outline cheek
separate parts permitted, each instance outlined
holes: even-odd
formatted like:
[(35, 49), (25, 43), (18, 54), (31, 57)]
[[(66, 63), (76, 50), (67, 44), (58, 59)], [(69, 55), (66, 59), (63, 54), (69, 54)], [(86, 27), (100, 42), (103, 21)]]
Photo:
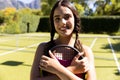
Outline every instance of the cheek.
[(57, 31), (59, 24), (54, 22), (54, 26), (56, 31)]
[(71, 20), (72, 22), (73, 27), (75, 24), (75, 20), (74, 19)]
[(54, 26), (55, 28), (59, 25), (58, 24), (54, 22)]
[(69, 23), (73, 28), (75, 26), (75, 22), (74, 19), (71, 19)]

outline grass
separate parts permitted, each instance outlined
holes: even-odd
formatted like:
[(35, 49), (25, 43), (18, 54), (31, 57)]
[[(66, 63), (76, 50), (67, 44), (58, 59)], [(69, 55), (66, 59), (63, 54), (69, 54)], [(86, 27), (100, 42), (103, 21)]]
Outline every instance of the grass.
[[(49, 34), (47, 33), (29, 33), (29, 34), (11, 35), (0, 35), (0, 80), (30, 80), (29, 76), (30, 74), (31, 67), (33, 60), (35, 54), (34, 54), (38, 44), (42, 42), (49, 41)], [(97, 78), (97, 80), (118, 80), (120, 79), (120, 75), (117, 74), (117, 68), (112, 54), (111, 49), (108, 42), (106, 38), (98, 38), (95, 43), (93, 47), (92, 48), (93, 52), (95, 56), (95, 63)], [(120, 64), (120, 47), (119, 49), (120, 44), (120, 40), (118, 39), (110, 39), (112, 43), (114, 49), (116, 53), (118, 59)], [(81, 38), (79, 39), (83, 42), (82, 43), (88, 46), (90, 46), (94, 39), (95, 38)], [(107, 36), (109, 35), (86, 34), (80, 34), (80, 36)], [(13, 50), (17, 49), (17, 51), (13, 51)], [(10, 54), (5, 54), (8, 52)], [(14, 52), (9, 52), (12, 51)], [(33, 45), (34, 44), (36, 45)], [(22, 50), (19, 50), (20, 49)], [(5, 55), (2, 55), (3, 54)]]

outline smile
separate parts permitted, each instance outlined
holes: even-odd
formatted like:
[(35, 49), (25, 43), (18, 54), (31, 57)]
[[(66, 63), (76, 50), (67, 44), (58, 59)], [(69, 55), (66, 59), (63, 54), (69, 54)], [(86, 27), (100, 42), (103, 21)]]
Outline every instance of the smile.
[(70, 29), (69, 26), (65, 26), (67, 27), (63, 27), (59, 29), (63, 31), (64, 30)]

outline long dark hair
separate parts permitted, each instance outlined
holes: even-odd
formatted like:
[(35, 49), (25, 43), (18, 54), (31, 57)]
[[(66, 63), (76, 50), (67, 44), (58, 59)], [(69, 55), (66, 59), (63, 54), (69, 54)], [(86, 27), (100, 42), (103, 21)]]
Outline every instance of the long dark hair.
[[(54, 12), (55, 10), (59, 5), (62, 6), (68, 7), (72, 12), (74, 16), (75, 20), (74, 24), (75, 23), (74, 27), (75, 26), (73, 31), (76, 35), (75, 45), (74, 43), (75, 48), (76, 48), (81, 52), (83, 52), (83, 48), (81, 43), (79, 39), (79, 35), (78, 35), (80, 31), (81, 27), (80, 25), (81, 23), (79, 16), (75, 8), (72, 3), (71, 3), (67, 0), (60, 0), (58, 1), (57, 1), (55, 5), (53, 7), (51, 11), (50, 18), (51, 29), (50, 36), (51, 36), (50, 40), (46, 45), (44, 49), (44, 55), (49, 56), (48, 52), (50, 48), (53, 48), (51, 47), (55, 46), (54, 38), (56, 30), (55, 30), (53, 18)], [(49, 73), (45, 71), (43, 71), (43, 75), (45, 76), (49, 75)]]
[(50, 38), (51, 42), (53, 42), (55, 33), (56, 31), (55, 30), (53, 18), (54, 12), (55, 10), (59, 5), (62, 6), (68, 7), (72, 12), (74, 16), (75, 20), (75, 22), (73, 23), (75, 23), (74, 27), (75, 25), (73, 33), (74, 32), (76, 35), (75, 47), (80, 51), (83, 51), (82, 45), (80, 41), (79, 39), (78, 41), (79, 36), (80, 35), (78, 35), (81, 29), (81, 22), (77, 11), (76, 10), (76, 9), (73, 5), (69, 0), (61, 0), (57, 1), (55, 5), (53, 7), (51, 11), (50, 17), (51, 31), (50, 33), (51, 39)]

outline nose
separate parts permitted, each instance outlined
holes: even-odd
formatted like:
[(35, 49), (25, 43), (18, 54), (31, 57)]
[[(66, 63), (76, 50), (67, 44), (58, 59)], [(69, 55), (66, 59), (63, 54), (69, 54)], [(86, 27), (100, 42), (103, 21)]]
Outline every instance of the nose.
[(63, 24), (66, 24), (66, 21), (63, 17), (61, 21)]

